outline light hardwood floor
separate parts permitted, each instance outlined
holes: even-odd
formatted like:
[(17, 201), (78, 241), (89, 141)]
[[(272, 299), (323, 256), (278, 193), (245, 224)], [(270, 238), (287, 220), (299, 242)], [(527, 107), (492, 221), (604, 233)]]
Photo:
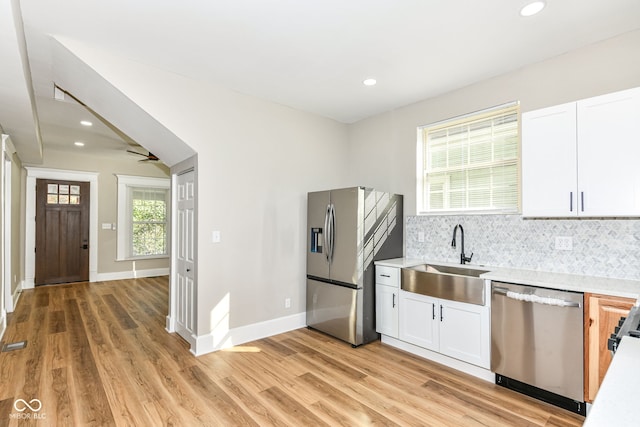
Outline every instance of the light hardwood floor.
[[(50, 286), (23, 292), (15, 312), (10, 318), (3, 342), (28, 341), (26, 349), (0, 353), (0, 425), (63, 426), (98, 425), (147, 426), (249, 425), (304, 426), (336, 425), (349, 426), (383, 425), (442, 426), (580, 426), (584, 418), (389, 347), (377, 342), (356, 348), (313, 330), (301, 329), (196, 358), (182, 339), (164, 330), (168, 296), (167, 278), (160, 278)], [(32, 412), (18, 398), (37, 408), (36, 398), (43, 404), (39, 412)]]

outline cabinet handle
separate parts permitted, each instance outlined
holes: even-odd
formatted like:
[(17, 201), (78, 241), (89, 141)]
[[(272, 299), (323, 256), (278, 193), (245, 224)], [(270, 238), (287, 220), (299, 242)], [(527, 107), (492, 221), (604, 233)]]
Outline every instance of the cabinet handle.
[(390, 278), (390, 275), (380, 274), (381, 278), (382, 277)]
[(570, 212), (573, 212), (573, 192), (570, 192)]
[(443, 307), (444, 306), (440, 305), (440, 319), (442, 323), (443, 320)]
[(584, 192), (581, 192), (581, 209), (583, 213), (584, 211)]
[(395, 301), (395, 298), (396, 296), (394, 292), (392, 295), (393, 299), (392, 297), (392, 306), (394, 309), (396, 305)]
[(436, 317), (435, 312), (435, 304), (433, 304), (432, 307), (432, 318), (434, 321)]

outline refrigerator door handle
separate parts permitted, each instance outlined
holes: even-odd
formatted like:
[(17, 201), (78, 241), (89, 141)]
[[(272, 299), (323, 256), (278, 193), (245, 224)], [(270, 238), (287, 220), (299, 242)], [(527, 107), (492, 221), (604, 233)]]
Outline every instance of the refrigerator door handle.
[(329, 262), (331, 262), (333, 257), (334, 250), (335, 234), (335, 207), (331, 203), (329, 213), (329, 237), (328, 235), (329, 241)]
[(329, 221), (331, 209), (331, 205), (327, 205), (325, 216), (324, 226), (323, 239), (325, 255), (327, 262), (331, 261), (330, 260), (330, 256), (329, 235)]

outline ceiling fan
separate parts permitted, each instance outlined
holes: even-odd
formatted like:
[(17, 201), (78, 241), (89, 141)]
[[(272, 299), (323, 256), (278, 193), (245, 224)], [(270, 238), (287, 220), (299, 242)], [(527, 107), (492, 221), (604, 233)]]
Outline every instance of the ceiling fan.
[(159, 159), (157, 156), (150, 152), (147, 153), (149, 154), (146, 154), (131, 150), (125, 150), (129, 153), (135, 154), (140, 156), (147, 157), (144, 159), (139, 160), (140, 162), (151, 161), (158, 161)]

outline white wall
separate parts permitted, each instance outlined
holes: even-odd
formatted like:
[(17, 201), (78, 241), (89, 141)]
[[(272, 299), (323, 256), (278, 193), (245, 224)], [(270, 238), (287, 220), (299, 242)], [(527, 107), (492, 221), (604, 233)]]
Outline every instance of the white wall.
[(640, 86), (640, 31), (635, 31), (606, 41), (463, 88), (459, 90), (370, 118), (351, 125), (349, 131), (349, 157), (353, 165), (351, 178), (372, 186), (379, 187), (405, 195), (405, 214), (413, 216), (416, 212), (416, 127), (519, 99), (522, 112), (633, 87)]
[[(305, 312), (305, 296), (306, 192), (348, 185), (345, 178), (348, 164), (346, 160), (347, 128), (344, 124), (217, 87), (210, 86), (137, 63), (104, 54), (67, 41), (66, 46), (111, 84), (193, 149), (198, 154), (198, 335), (204, 335), (215, 329), (222, 335), (225, 330)], [(221, 231), (221, 243), (214, 244), (211, 239), (212, 230)], [(292, 308), (285, 309), (284, 298), (291, 298)], [(155, 152), (155, 147), (144, 145)]]

